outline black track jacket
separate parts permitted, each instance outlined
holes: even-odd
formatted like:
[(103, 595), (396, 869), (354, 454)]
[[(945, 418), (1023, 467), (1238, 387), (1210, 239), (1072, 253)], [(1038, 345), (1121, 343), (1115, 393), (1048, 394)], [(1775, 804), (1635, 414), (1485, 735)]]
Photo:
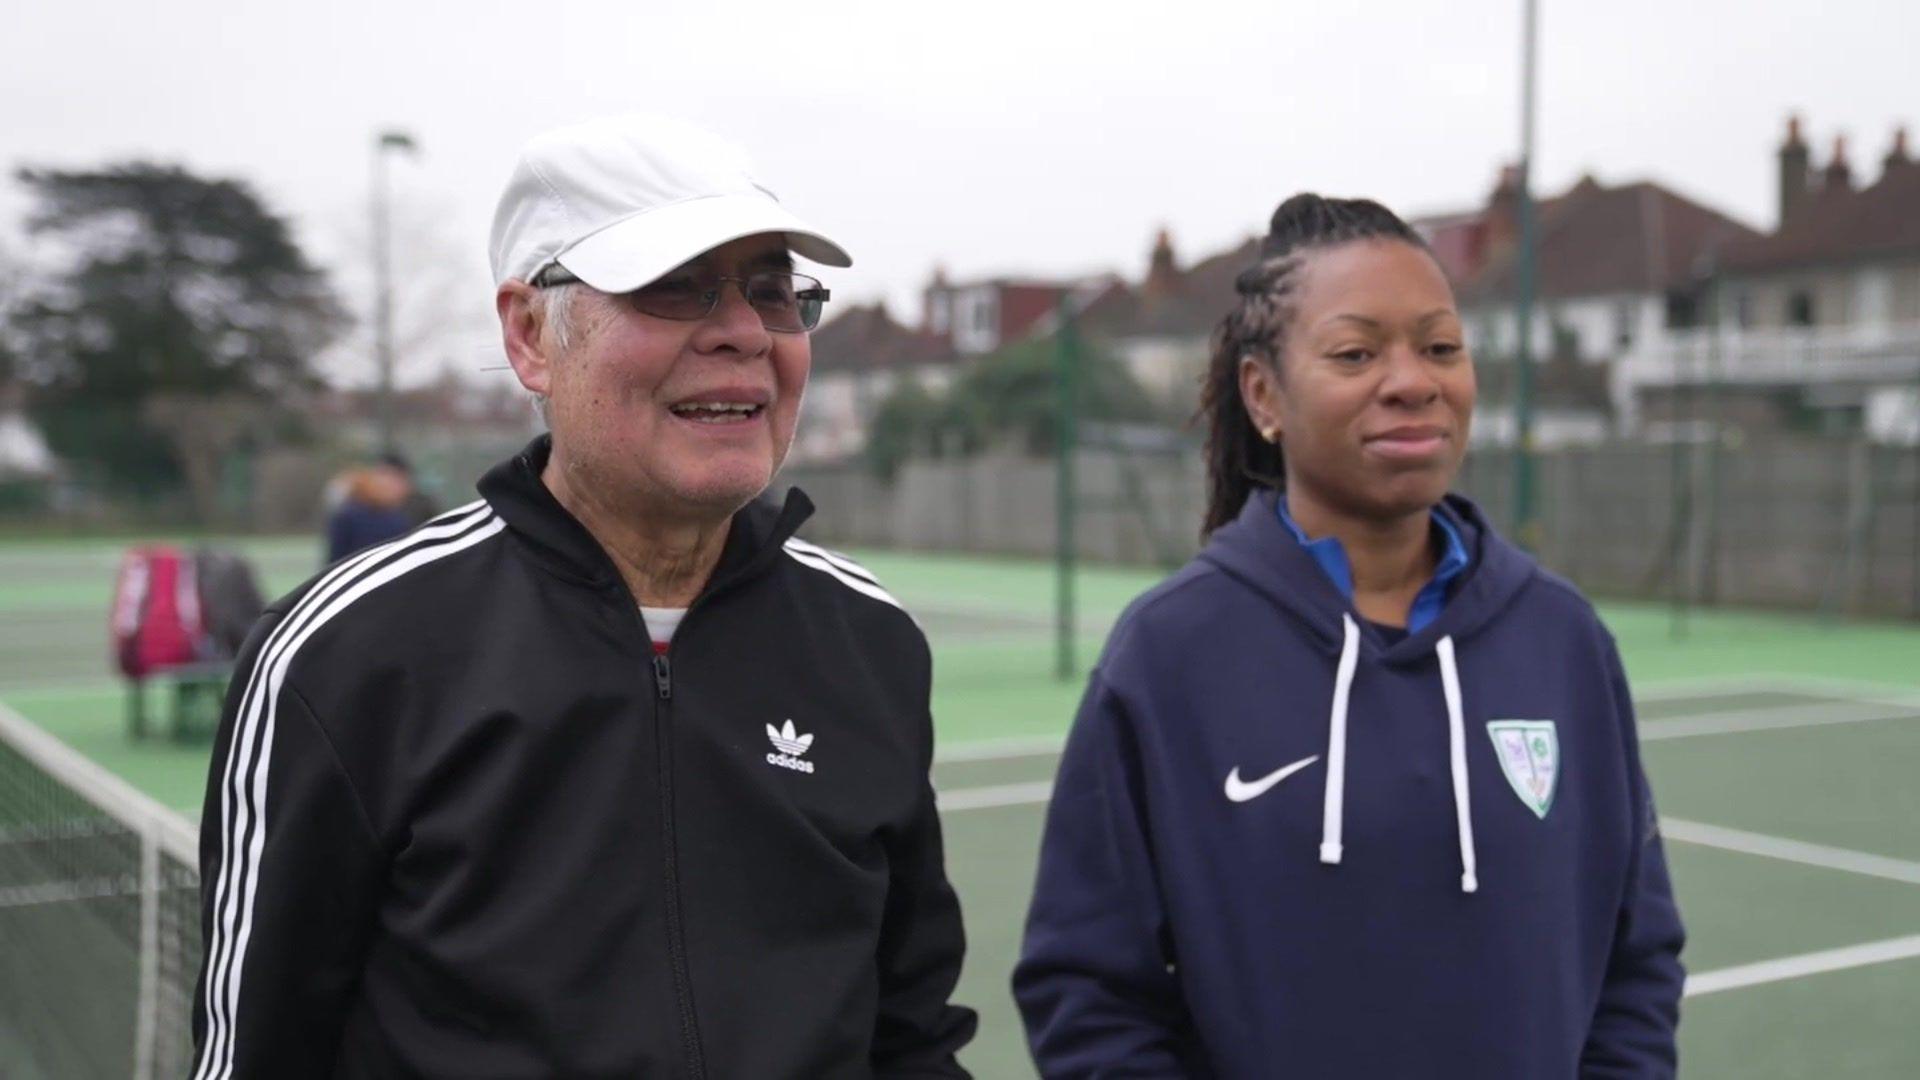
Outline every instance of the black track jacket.
[(975, 1028), (972, 1011), (948, 1004), (964, 951), (958, 904), (946, 878), (930, 779), (929, 652), (921, 631), (864, 569), (791, 536), (812, 505), (796, 490), (781, 509), (756, 503), (735, 516), (718, 570), (658, 659), (632, 597), (598, 543), (555, 501), (539, 478), (551, 446), (544, 437), (482, 479), (482, 500), (335, 566), (271, 607), (251, 634), (235, 673), (212, 762), (201, 840), (204, 958), (195, 1013), (196, 1079), (223, 1077), (965, 1077), (953, 1055)]

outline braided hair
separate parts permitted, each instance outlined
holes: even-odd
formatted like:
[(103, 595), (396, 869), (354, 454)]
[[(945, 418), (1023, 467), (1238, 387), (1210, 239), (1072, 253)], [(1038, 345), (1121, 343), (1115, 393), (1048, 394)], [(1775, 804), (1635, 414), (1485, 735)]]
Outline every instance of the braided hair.
[(1233, 519), (1255, 487), (1284, 488), (1284, 460), (1281, 446), (1260, 436), (1240, 396), (1239, 361), (1251, 355), (1277, 371), (1294, 312), (1291, 296), (1297, 284), (1296, 275), (1309, 251), (1361, 240), (1390, 239), (1428, 249), (1424, 239), (1390, 210), (1373, 200), (1328, 198), (1304, 192), (1283, 201), (1274, 212), (1257, 262), (1235, 278), (1236, 303), (1214, 331), (1198, 417), (1205, 422), (1208, 498), (1202, 538)]

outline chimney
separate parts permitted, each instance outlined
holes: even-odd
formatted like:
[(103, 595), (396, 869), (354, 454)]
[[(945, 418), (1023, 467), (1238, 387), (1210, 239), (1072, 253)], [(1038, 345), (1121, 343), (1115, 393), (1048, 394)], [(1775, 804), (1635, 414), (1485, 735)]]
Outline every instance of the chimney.
[(1824, 182), (1823, 193), (1838, 191), (1844, 192), (1852, 190), (1852, 175), (1850, 166), (1846, 159), (1846, 141), (1844, 135), (1836, 135), (1834, 142), (1832, 157), (1824, 172)]
[(945, 336), (950, 332), (952, 292), (942, 264), (936, 263), (932, 278), (922, 293), (921, 331), (938, 336)]
[(1801, 136), (1800, 118), (1796, 115), (1789, 115), (1786, 140), (1778, 150), (1779, 219), (1783, 225), (1808, 199), (1810, 178), (1810, 155), (1807, 145)]
[(1883, 176), (1913, 163), (1913, 159), (1909, 156), (1908, 143), (1908, 133), (1905, 126), (1900, 126), (1895, 129), (1892, 145), (1883, 160)]
[(1151, 298), (1159, 298), (1171, 295), (1179, 291), (1182, 278), (1171, 243), (1169, 232), (1163, 227), (1158, 233), (1150, 255), (1149, 267), (1142, 287), (1143, 293)]
[(1520, 191), (1519, 168), (1515, 165), (1502, 165), (1496, 186), (1489, 199), (1484, 218), (1481, 251), (1482, 264), (1499, 258), (1513, 249), (1518, 241), (1518, 206)]

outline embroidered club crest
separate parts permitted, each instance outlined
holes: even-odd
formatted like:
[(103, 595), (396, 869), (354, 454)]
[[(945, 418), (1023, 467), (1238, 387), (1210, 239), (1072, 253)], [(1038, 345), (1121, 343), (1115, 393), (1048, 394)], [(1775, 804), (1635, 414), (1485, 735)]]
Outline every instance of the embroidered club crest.
[(1504, 773), (1515, 793), (1542, 820), (1547, 816), (1555, 794), (1560, 763), (1560, 753), (1554, 720), (1499, 720), (1488, 723), (1488, 730)]

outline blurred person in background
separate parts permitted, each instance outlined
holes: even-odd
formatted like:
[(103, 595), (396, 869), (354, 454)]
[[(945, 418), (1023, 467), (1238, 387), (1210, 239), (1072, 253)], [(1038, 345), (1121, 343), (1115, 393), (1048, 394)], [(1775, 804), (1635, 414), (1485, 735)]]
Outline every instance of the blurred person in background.
[(1449, 283), (1418, 235), (1378, 203), (1297, 195), (1277, 208), (1258, 263), (1237, 279), (1238, 299), (1218, 330), (1201, 409), (1208, 425), (1208, 546), (1185, 569), (1135, 602), (1114, 629), (1080, 708), (1055, 782), (1015, 992), (1043, 1076), (1452, 1077), (1488, 1080), (1674, 1076), (1683, 935), (1639, 752), (1632, 703), (1614, 642), (1585, 598), (1500, 537), (1473, 503), (1448, 491), (1467, 446), (1476, 382)]
[(372, 465), (352, 468), (339, 475), (329, 486), (329, 500), (332, 504), (326, 520), (326, 543), (325, 564), (331, 565), (350, 555), (400, 536), (419, 523), (407, 511), (413, 491), (410, 473), (389, 461), (383, 460)]
[(401, 508), (411, 528), (424, 523), (440, 512), (436, 500), (423, 489), (419, 475), (408, 458), (397, 452), (387, 452), (380, 456), (380, 462), (397, 470), (403, 475), (407, 486), (407, 494)]
[(538, 397), (550, 431), (480, 481), (481, 499), (344, 562), (273, 606), (248, 641), (216, 746), (202, 822), (203, 927), (195, 1077), (414, 1076), (965, 1077), (954, 1056), (974, 1030), (972, 1011), (949, 1004), (964, 949), (958, 902), (947, 880), (931, 783), (930, 653), (916, 624), (864, 568), (794, 536), (812, 505), (797, 489), (777, 503), (759, 501), (790, 447), (827, 290), (792, 259), (850, 266), (847, 252), (783, 208), (733, 149), (707, 133), (662, 120), (623, 117), (562, 128), (527, 143), (496, 212), (491, 252), (505, 352), (521, 385)]

